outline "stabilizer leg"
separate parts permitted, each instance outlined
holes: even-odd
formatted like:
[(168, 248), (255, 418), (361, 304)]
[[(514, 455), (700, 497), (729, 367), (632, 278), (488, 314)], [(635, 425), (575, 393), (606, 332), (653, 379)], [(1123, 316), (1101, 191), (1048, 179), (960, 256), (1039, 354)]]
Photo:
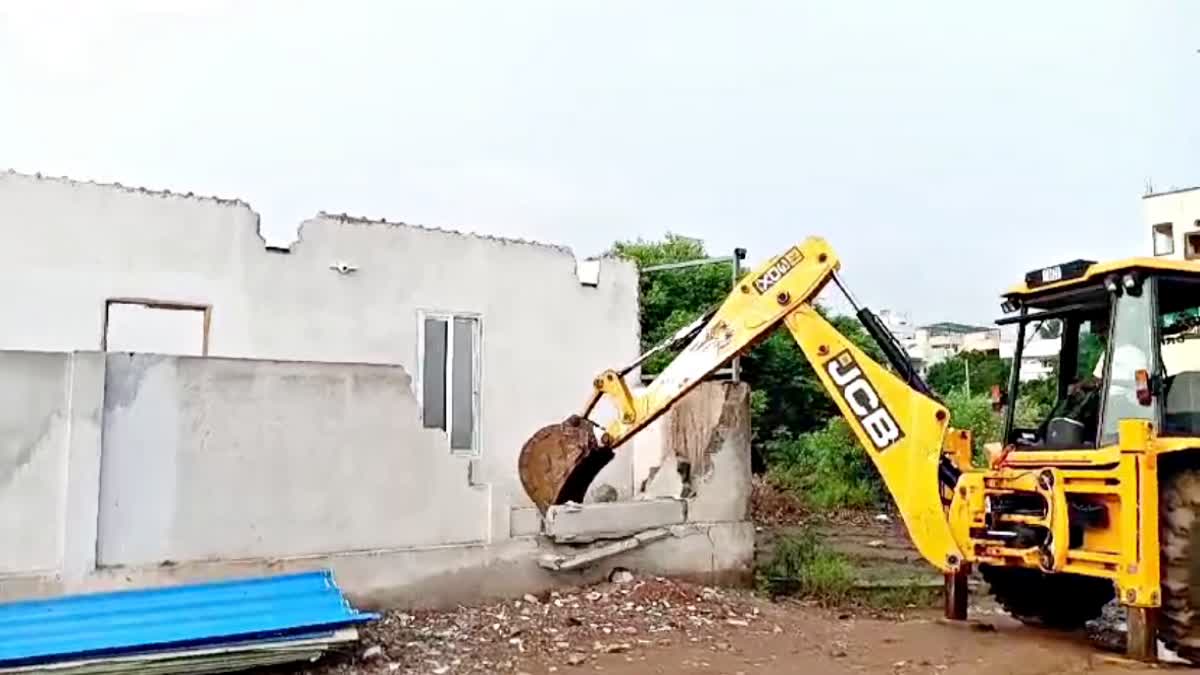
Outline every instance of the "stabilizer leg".
[(1127, 656), (1132, 659), (1148, 662), (1157, 661), (1157, 631), (1156, 612), (1155, 608), (1127, 606)]
[(965, 621), (968, 617), (968, 611), (969, 591), (968, 584), (970, 569), (970, 565), (964, 564), (956, 571), (944, 574), (945, 583), (944, 588), (944, 613), (946, 619), (956, 621)]

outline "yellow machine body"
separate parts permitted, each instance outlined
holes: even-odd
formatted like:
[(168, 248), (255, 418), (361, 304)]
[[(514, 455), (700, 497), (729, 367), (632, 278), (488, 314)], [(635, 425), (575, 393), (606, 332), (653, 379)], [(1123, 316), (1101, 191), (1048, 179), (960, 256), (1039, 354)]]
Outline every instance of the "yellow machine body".
[[(670, 346), (683, 350), (649, 385), (635, 394), (623, 379), (639, 362), (599, 374), (580, 416), (574, 418), (568, 455), (584, 474), (597, 472), (604, 462), (586, 460), (594, 452), (610, 453), (664, 412), (703, 379), (782, 325), (794, 337), (885, 483), (918, 550), (931, 565), (949, 574), (973, 565), (1034, 570), (1045, 575), (1074, 575), (1110, 580), (1121, 603), (1134, 607), (1156, 608), (1163, 602), (1160, 556), (1160, 463), (1200, 447), (1200, 437), (1160, 436), (1152, 419), (1121, 419), (1116, 437), (1090, 447), (1024, 448), (1006, 442), (987, 467), (972, 464), (972, 440), (968, 431), (950, 428), (948, 409), (901, 363), (879, 364), (823, 318), (814, 305), (815, 296), (832, 280), (844, 291), (837, 273), (841, 262), (825, 240), (813, 237), (795, 245), (744, 276), (720, 307), (677, 335)], [(1083, 272), (1044, 271), (1040, 277), (1006, 293), (1006, 309), (1039, 307), (1039, 299), (1117, 279), (1127, 270), (1200, 279), (1200, 265), (1154, 259), (1133, 259), (1116, 263), (1086, 265)], [(546, 427), (535, 445), (522, 451), (522, 478), (528, 486), (541, 483), (535, 503), (544, 510), (564, 494), (536, 472), (556, 439), (554, 428)], [(601, 429), (594, 449), (577, 440), (579, 419), (586, 420), (603, 398), (618, 414)], [(1013, 498), (1034, 500), (1045, 507), (1032, 513), (1001, 513), (995, 506)], [(560, 463), (553, 481), (575, 483), (574, 500), (591, 476), (569, 476)], [(1012, 531), (1042, 533), (1035, 545), (1018, 542)], [(1082, 528), (1071, 511), (1083, 503), (1091, 520)], [(868, 324), (873, 316), (860, 310), (859, 318)], [(880, 341), (878, 326), (865, 326)]]

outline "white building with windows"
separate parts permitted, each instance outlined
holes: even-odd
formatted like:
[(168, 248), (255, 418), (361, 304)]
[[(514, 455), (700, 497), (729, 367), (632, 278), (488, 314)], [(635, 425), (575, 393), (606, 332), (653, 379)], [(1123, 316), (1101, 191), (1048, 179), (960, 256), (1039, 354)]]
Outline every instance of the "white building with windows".
[(1200, 260), (1200, 186), (1146, 194), (1142, 202), (1145, 222), (1149, 229), (1150, 248), (1154, 257), (1166, 257), (1183, 260)]
[(998, 328), (974, 326), (950, 322), (942, 322), (916, 327), (908, 313), (889, 309), (879, 310), (879, 319), (897, 339), (911, 360), (922, 372), (926, 372), (929, 367), (963, 352), (971, 351), (986, 352), (997, 352), (1001, 350), (1001, 336)]
[(906, 351), (911, 351), (916, 345), (916, 329), (912, 321), (910, 314), (889, 309), (881, 309), (878, 314), (879, 318), (884, 325), (897, 339)]
[(1000, 348), (1000, 329), (961, 324), (950, 322), (941, 322), (920, 327), (915, 331), (914, 344), (911, 352), (925, 369), (964, 352), (997, 352)]
[[(1142, 198), (1145, 223), (1150, 230), (1152, 256), (1194, 261), (1200, 266), (1200, 186), (1147, 194)], [(1176, 368), (1182, 368), (1182, 364), (1190, 364), (1189, 369), (1200, 363), (1200, 336), (1193, 330), (1186, 334), (1176, 336), (1162, 345), (1163, 359)]]
[[(1051, 375), (1060, 357), (1061, 349), (1061, 338), (1045, 336), (1038, 331), (1026, 335), (1019, 372), (1020, 380), (1024, 382), (1036, 381)], [(999, 350), (1000, 357), (1011, 361), (1015, 353), (1017, 332), (1016, 326), (1010, 326), (1002, 334)]]
[[(516, 471), (522, 443), (539, 428), (580, 412), (596, 373), (631, 362), (639, 352), (638, 272), (633, 262), (609, 257), (581, 262), (565, 247), (323, 213), (301, 224), (294, 244), (269, 247), (259, 233), (259, 215), (243, 202), (0, 171), (0, 229), (6, 249), (0, 279), (0, 540), (20, 544), (0, 547), (0, 598), (331, 566), (352, 595), (385, 604), (427, 605), (534, 592), (557, 582), (537, 561), (546, 554), (575, 555), (544, 538), (582, 536), (569, 528), (595, 511), (576, 509), (552, 524), (533, 508)], [(649, 477), (676, 448), (648, 432), (628, 444), (596, 479), (621, 501), (603, 515), (604, 532), (673, 526), (671, 538), (610, 561), (660, 574), (716, 574), (749, 569), (755, 533), (748, 519), (749, 442), (748, 401), (725, 403), (739, 392), (715, 383), (679, 428), (702, 435), (720, 420), (732, 420), (711, 448), (707, 437), (694, 441), (690, 498), (668, 485), (659, 499), (645, 499)], [(635, 480), (633, 454), (648, 449)], [(596, 579), (608, 573), (595, 564), (582, 573)], [(660, 483), (680, 474), (662, 470)]]

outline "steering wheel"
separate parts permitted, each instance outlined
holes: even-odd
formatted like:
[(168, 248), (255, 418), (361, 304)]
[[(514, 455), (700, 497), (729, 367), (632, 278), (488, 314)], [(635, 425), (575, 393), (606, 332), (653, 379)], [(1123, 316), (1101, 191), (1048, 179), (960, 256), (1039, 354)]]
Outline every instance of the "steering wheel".
[[(1045, 417), (1035, 428), (1036, 440), (1022, 443), (1018, 440), (1017, 444), (1029, 447), (1034, 447), (1046, 444), (1049, 425), (1057, 419), (1071, 422), (1087, 429), (1088, 425), (1086, 421), (1065, 415), (1067, 404), (1072, 401), (1072, 395), (1069, 391), (1066, 396), (1058, 400)], [(1087, 410), (1094, 398), (1099, 397), (1100, 389), (1097, 387), (1084, 390), (1082, 398), (1078, 399), (1076, 410)]]

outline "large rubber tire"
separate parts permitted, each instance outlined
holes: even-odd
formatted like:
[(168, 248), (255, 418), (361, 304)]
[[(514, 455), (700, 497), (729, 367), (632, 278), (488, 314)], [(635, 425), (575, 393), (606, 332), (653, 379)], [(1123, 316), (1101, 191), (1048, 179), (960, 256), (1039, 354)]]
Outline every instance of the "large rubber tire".
[(1010, 615), (1026, 624), (1062, 630), (1081, 629), (1085, 623), (1100, 616), (1105, 605), (1114, 599), (1115, 591), (1111, 580), (1072, 574), (1047, 574), (1035, 569), (981, 565), (979, 571), (995, 599)]
[(1160, 563), (1162, 599), (1158, 635), (1165, 645), (1181, 657), (1195, 663), (1200, 663), (1200, 609), (1191, 599), (1192, 586), (1200, 586), (1200, 553), (1194, 543), (1200, 535), (1200, 468), (1182, 468), (1164, 477), (1160, 490)]

